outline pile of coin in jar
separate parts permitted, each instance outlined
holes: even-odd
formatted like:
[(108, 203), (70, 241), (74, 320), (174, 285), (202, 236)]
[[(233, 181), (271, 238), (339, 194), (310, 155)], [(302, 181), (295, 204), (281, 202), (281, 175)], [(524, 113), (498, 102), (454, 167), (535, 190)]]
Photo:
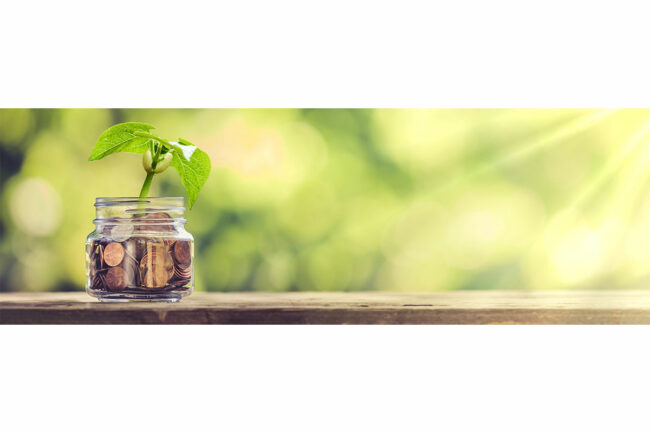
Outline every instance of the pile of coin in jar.
[(145, 236), (130, 236), (122, 241), (123, 235), (115, 225), (113, 236), (92, 241), (89, 247), (89, 271), (92, 290), (105, 290), (113, 292), (128, 291), (132, 292), (174, 290), (181, 289), (191, 281), (192, 275), (192, 240), (154, 238)]

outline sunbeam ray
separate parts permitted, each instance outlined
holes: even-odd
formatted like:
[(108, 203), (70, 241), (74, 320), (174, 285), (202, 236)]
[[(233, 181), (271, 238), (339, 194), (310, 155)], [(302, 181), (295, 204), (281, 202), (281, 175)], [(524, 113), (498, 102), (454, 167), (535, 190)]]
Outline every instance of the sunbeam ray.
[[(621, 252), (629, 239), (632, 222), (642, 203), (640, 199), (647, 189), (650, 178), (650, 147), (648, 147), (648, 132), (650, 132), (650, 125), (646, 125), (643, 129), (636, 134), (627, 144), (617, 159), (619, 160), (617, 168), (623, 164), (626, 155), (641, 144), (645, 144), (645, 152), (633, 161), (634, 165), (630, 170), (626, 171), (613, 195), (614, 199), (608, 203), (600, 220), (601, 228), (610, 223), (609, 241), (603, 252), (605, 256), (603, 262), (603, 267), (609, 267), (609, 271), (603, 273), (614, 271), (622, 259)], [(606, 174), (610, 172), (615, 172), (615, 168), (610, 168)], [(579, 210), (575, 206), (573, 210)]]
[(535, 154), (550, 145), (557, 143), (561, 140), (567, 138), (595, 125), (602, 120), (618, 111), (617, 109), (608, 109), (604, 110), (599, 110), (595, 113), (588, 114), (540, 137), (535, 138), (528, 142), (523, 144), (513, 151), (495, 160), (484, 164), (472, 171), (455, 177), (437, 188), (438, 192), (443, 191), (447, 191), (464, 184), (480, 176), (497, 169), (520, 161)]
[(588, 203), (592, 199), (594, 195), (603, 185), (607, 181), (619, 170), (625, 161), (644, 139), (650, 130), (650, 118), (643, 128), (634, 135), (631, 139), (627, 141), (618, 155), (613, 159), (607, 162), (606, 164), (592, 181), (585, 185), (578, 193), (573, 201), (567, 206), (567, 210), (571, 210), (580, 208)]
[[(636, 163), (634, 168), (626, 173), (622, 183), (614, 197), (614, 201), (607, 207), (607, 216), (616, 216), (628, 220), (631, 216), (632, 211), (637, 207), (638, 199), (645, 189), (647, 180), (650, 175), (650, 148), (646, 147), (646, 152), (639, 158), (635, 160)], [(640, 137), (638, 141), (643, 142), (643, 138), (647, 138), (647, 134)], [(643, 128), (648, 132), (650, 128)]]
[(640, 175), (637, 177), (639, 184), (635, 186), (634, 190), (627, 199), (626, 201), (621, 201), (619, 208), (611, 212), (613, 215), (619, 212), (617, 216), (623, 220), (624, 224), (620, 226), (615, 236), (605, 252), (606, 256), (605, 262), (611, 264), (614, 270), (617, 264), (623, 260), (621, 253), (630, 239), (632, 222), (641, 205), (640, 198), (647, 189), (649, 180), (648, 169), (650, 166), (650, 158), (646, 158), (643, 164), (644, 172), (639, 171)]

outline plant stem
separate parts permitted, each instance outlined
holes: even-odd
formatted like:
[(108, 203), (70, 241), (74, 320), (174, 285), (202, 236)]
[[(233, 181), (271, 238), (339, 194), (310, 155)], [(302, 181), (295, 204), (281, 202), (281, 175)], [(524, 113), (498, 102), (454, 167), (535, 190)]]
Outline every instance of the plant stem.
[[(153, 172), (148, 172), (140, 192), (139, 199), (146, 198), (148, 194), (154, 174)], [(152, 140), (152, 147), (151, 151), (152, 155), (152, 169), (156, 169), (157, 161), (161, 151), (162, 146), (158, 145), (155, 140)]]
[(140, 199), (145, 198), (147, 197), (148, 193), (154, 174), (155, 173), (147, 173), (147, 175), (141, 189), (139, 197)]

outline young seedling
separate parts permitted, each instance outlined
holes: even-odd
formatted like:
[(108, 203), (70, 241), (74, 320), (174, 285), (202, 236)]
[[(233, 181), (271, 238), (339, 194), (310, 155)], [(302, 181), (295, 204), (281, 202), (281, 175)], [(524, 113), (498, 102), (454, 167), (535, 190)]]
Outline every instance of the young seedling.
[(102, 133), (94, 147), (89, 161), (97, 160), (114, 153), (120, 152), (139, 153), (143, 154), (142, 164), (147, 174), (138, 197), (146, 198), (154, 175), (167, 169), (170, 165), (176, 168), (188, 195), (190, 210), (197, 199), (198, 193), (208, 178), (211, 166), (208, 155), (186, 140), (179, 138), (177, 142), (170, 141), (150, 133), (155, 127), (146, 123), (128, 122), (114, 125)]

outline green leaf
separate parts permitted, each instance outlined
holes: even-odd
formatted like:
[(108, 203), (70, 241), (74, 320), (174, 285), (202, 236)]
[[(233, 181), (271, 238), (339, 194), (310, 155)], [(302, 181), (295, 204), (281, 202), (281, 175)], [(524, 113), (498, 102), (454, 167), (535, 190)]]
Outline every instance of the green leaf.
[(156, 127), (145, 123), (131, 122), (127, 122), (114, 125), (103, 132), (96, 143), (90, 156), (89, 161), (97, 160), (113, 153), (122, 152), (142, 153), (147, 149), (147, 145), (150, 138), (135, 135), (135, 131), (143, 132), (147, 132)]
[(211, 167), (209, 156), (191, 143), (183, 139), (179, 139), (179, 143), (171, 143), (174, 150), (171, 165), (175, 167), (188, 194), (189, 208), (191, 209), (198, 196), (198, 193), (208, 178)]

